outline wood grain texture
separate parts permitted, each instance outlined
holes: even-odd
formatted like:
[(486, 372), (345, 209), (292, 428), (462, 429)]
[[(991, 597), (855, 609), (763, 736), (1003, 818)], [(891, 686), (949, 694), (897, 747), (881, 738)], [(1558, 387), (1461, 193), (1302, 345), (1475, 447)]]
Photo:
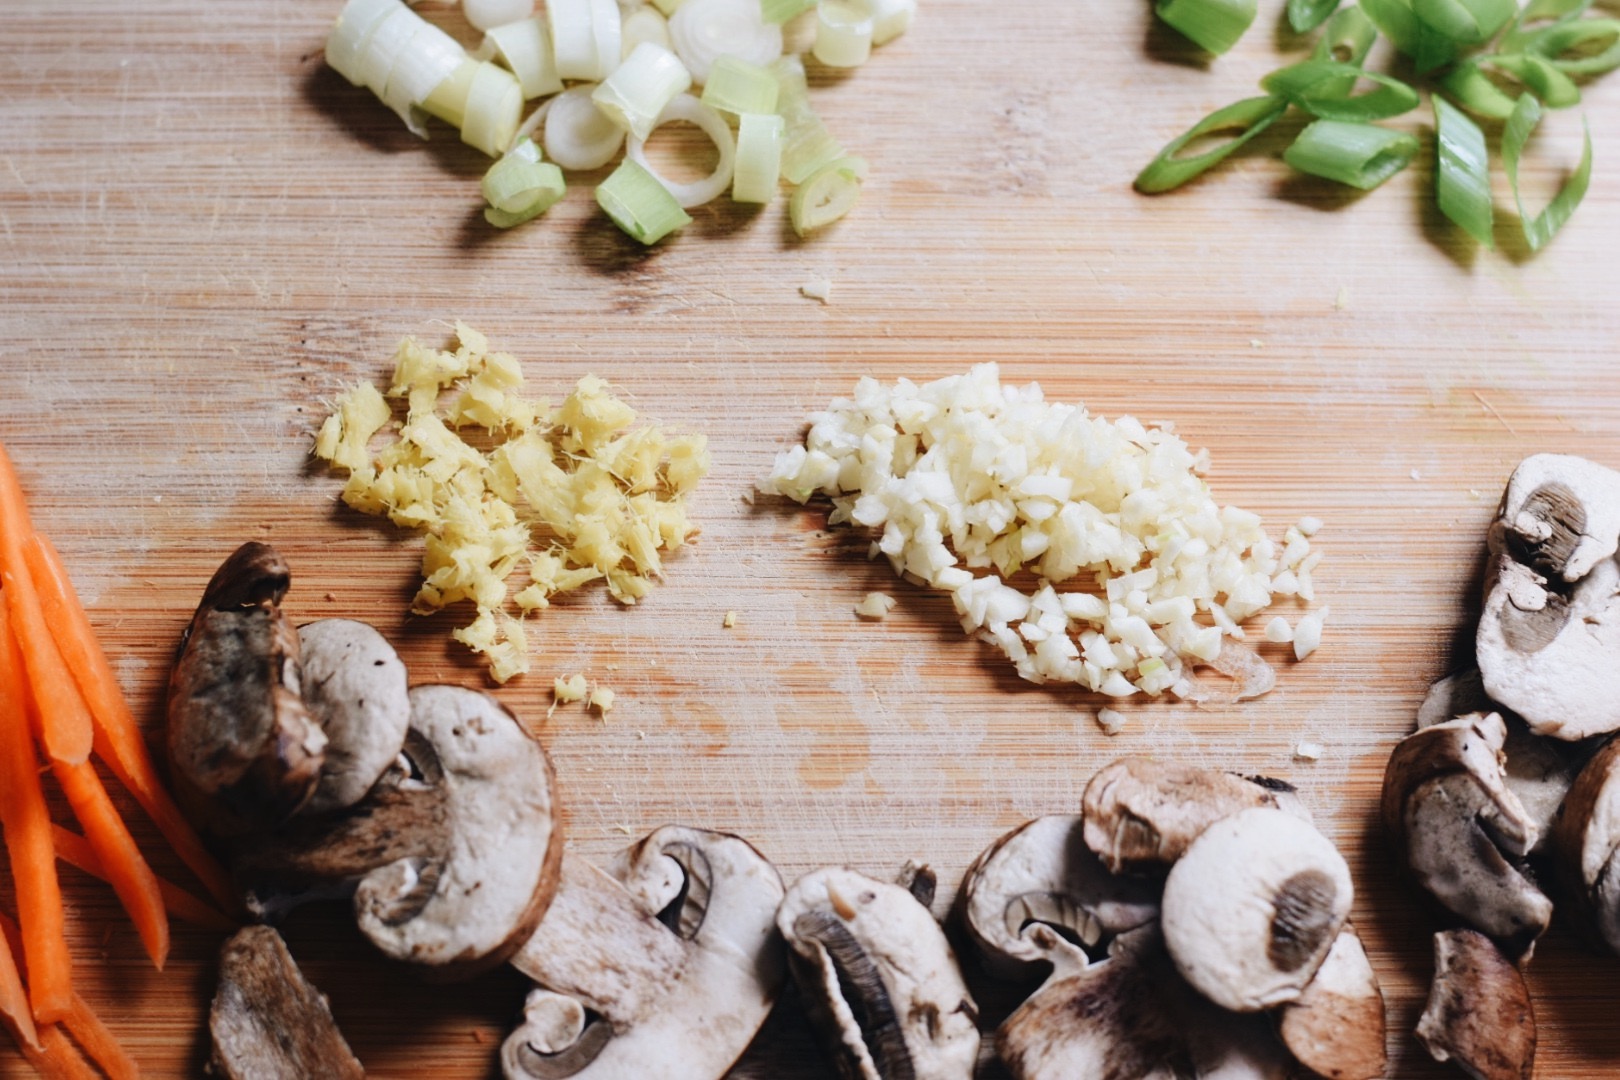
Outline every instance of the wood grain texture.
[[(322, 67), (319, 48), (339, 1), (7, 0), (0, 15), (0, 433), (152, 730), (172, 649), (214, 564), (242, 539), (273, 540), (295, 567), (294, 616), (364, 616), (397, 640), (415, 679), (478, 683), (480, 668), (446, 638), (450, 617), (407, 618), (418, 544), (337, 504), (338, 481), (309, 465), (309, 439), (330, 397), (354, 379), (383, 377), (400, 335), (436, 338), (461, 317), (525, 360), (532, 384), (557, 397), (586, 371), (612, 379), (649, 417), (710, 436), (716, 467), (697, 497), (702, 540), (671, 562), (667, 584), (631, 611), (595, 594), (557, 604), (536, 623), (536, 673), (500, 692), (553, 753), (574, 848), (601, 858), (666, 820), (734, 830), (754, 840), (789, 877), (831, 862), (887, 876), (912, 856), (937, 867), (947, 899), (975, 853), (1030, 815), (1074, 811), (1090, 773), (1118, 754), (1144, 751), (1291, 778), (1349, 858), (1360, 890), (1354, 913), (1390, 998), (1392, 1076), (1447, 1077), (1410, 1038), (1428, 978), (1431, 916), (1392, 867), (1375, 822), (1381, 768), (1429, 682), (1465, 658), (1487, 523), (1510, 468), (1531, 451), (1573, 451), (1620, 466), (1620, 317), (1612, 259), (1620, 228), (1620, 77), (1586, 88), (1597, 165), (1590, 193), (1563, 237), (1531, 259), (1503, 232), (1502, 253), (1469, 251), (1433, 209), (1427, 158), (1365, 197), (1286, 175), (1281, 130), (1189, 190), (1146, 200), (1128, 183), (1161, 144), (1296, 51), (1273, 0), (1235, 52), (1204, 66), (1150, 20), (1149, 5), (927, 0), (913, 30), (848, 77), (816, 72), (812, 93), (830, 128), (874, 167), (855, 213), (809, 244), (791, 238), (783, 200), (758, 212), (718, 203), (671, 243), (643, 252), (598, 215), (585, 177), (541, 223), (499, 236), (482, 226), (476, 180), (487, 164), (442, 127), (420, 143), (377, 103)], [(1216, 497), (1260, 512), (1277, 531), (1307, 513), (1326, 521), (1317, 590), (1333, 611), (1323, 649), (1260, 701), (1228, 710), (1145, 703), (1113, 740), (1096, 730), (1092, 695), (1025, 684), (958, 630), (947, 599), (902, 586), (817, 511), (742, 497), (815, 409), (865, 375), (933, 379), (983, 359), (1102, 414), (1163, 419), (1213, 454)], [(485, 1076), (524, 989), (508, 972), (447, 992), (384, 970), (334, 912), (307, 912), (288, 925), (290, 945), (374, 1075)], [(151, 972), (107, 889), (64, 870), (85, 993), (153, 1077), (197, 1073), (217, 939), (181, 927), (168, 971)], [(1614, 959), (1586, 956), (1561, 928), (1540, 946), (1529, 975), (1542, 1025), (1539, 1078), (1610, 1077), (1620, 1065)], [(781, 1009), (736, 1075), (827, 1076), (796, 1013)], [(584, 670), (620, 693), (606, 723), (570, 706), (545, 719), (550, 675)], [(900, 604), (883, 624), (857, 622), (850, 608), (871, 588), (890, 588)], [(974, 972), (992, 1019), (1017, 999)], [(799, 295), (812, 275), (833, 280), (830, 305)], [(1291, 759), (1301, 737), (1326, 746), (1315, 765)], [(0, 1048), (0, 1077), (27, 1074), (20, 1057)], [(1548, 120), (1550, 137), (1579, 127), (1567, 112)], [(157, 851), (155, 831), (131, 809), (141, 840)]]

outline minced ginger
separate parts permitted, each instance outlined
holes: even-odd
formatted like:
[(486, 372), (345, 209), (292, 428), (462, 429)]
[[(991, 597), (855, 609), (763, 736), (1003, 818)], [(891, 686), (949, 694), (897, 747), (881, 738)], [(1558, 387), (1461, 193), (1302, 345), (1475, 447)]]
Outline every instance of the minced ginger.
[[(698, 435), (667, 438), (657, 426), (633, 428), (638, 415), (596, 376), (584, 376), (559, 407), (524, 398), (522, 367), (509, 353), (490, 352), (485, 336), (457, 322), (455, 351), (432, 350), (406, 337), (396, 351), (394, 378), (386, 394), (364, 382), (341, 394), (315, 438), (314, 454), (350, 474), (341, 498), (353, 508), (426, 533), (422, 584), (411, 605), (421, 615), (467, 599), (477, 608), (473, 622), (452, 632), (454, 637), (488, 659), (492, 678), (501, 683), (529, 669), (522, 615), (547, 607), (551, 597), (602, 579), (613, 598), (628, 605), (645, 596), (664, 570), (660, 552), (677, 549), (697, 533), (684, 500), (710, 466), (705, 438)], [(404, 399), (407, 408), (396, 437), (373, 455), (370, 441), (395, 420), (390, 399)], [(508, 580), (520, 570), (528, 580), (514, 591)], [(480, 433), (476, 446), (461, 437), (468, 427)]]

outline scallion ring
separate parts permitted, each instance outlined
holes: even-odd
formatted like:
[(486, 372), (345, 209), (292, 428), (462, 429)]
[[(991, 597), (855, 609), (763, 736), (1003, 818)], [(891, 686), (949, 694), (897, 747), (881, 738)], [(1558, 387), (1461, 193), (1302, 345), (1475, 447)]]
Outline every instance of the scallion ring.
[(608, 164), (619, 152), (625, 137), (625, 131), (602, 112), (591, 98), (594, 88), (591, 84), (582, 84), (568, 89), (550, 100), (544, 126), (543, 145), (546, 157), (568, 171), (592, 170)]
[[(1220, 109), (1210, 114), (1165, 146), (1154, 160), (1137, 177), (1134, 183), (1136, 190), (1145, 194), (1161, 193), (1175, 188), (1201, 174), (1227, 157), (1275, 122), (1288, 108), (1287, 100), (1277, 97), (1267, 96), (1246, 99)], [(1232, 131), (1232, 137), (1212, 150), (1185, 157), (1179, 156), (1181, 151), (1195, 140)]]
[(700, 99), (711, 107), (735, 115), (750, 113), (762, 114), (776, 112), (779, 93), (779, 81), (764, 67), (727, 55), (717, 59), (712, 66)]
[(872, 45), (881, 46), (904, 33), (909, 27), (915, 15), (918, 0), (864, 0), (871, 11), (873, 20)]
[(627, 141), (626, 156), (638, 164), (665, 186), (684, 210), (707, 203), (722, 194), (732, 182), (736, 150), (734, 138), (725, 120), (718, 112), (690, 94), (681, 94), (672, 100), (657, 117), (653, 130), (669, 122), (683, 121), (693, 124), (712, 140), (719, 153), (719, 160), (709, 176), (691, 183), (672, 182), (657, 174), (645, 157), (645, 139), (633, 136)]
[(612, 174), (595, 189), (596, 201), (621, 230), (643, 244), (650, 245), (689, 223), (691, 219), (662, 184), (637, 161), (626, 158)]
[(1320, 119), (1307, 126), (1284, 152), (1284, 160), (1291, 166), (1303, 172), (1365, 190), (1375, 188), (1410, 163), (1418, 148), (1417, 140), (1412, 135), (1369, 124)]
[(495, 27), (506, 25), (530, 18), (534, 11), (534, 0), (462, 0), (462, 12), (468, 23), (477, 30), (486, 32)]
[(1454, 39), (1421, 20), (1414, 11), (1413, 0), (1360, 0), (1360, 6), (1372, 22), (1391, 42), (1398, 51), (1412, 58), (1419, 72), (1431, 71), (1452, 61), (1458, 53), (1458, 44)]
[(867, 173), (867, 163), (859, 157), (844, 157), (825, 166), (796, 188), (789, 202), (790, 223), (800, 238), (843, 217), (854, 206)]
[(1569, 76), (1541, 56), (1526, 53), (1485, 57), (1482, 62), (1490, 64), (1514, 76), (1548, 108), (1566, 108), (1579, 104), (1582, 92)]
[(1312, 53), (1312, 59), (1333, 60), (1343, 63), (1361, 65), (1377, 38), (1377, 29), (1359, 5), (1338, 10), (1328, 22)]
[(1340, 0), (1288, 0), (1286, 14), (1289, 26), (1296, 33), (1306, 33), (1317, 28), (1331, 16), (1339, 5)]
[(1518, 13), (1510, 27), (1496, 43), (1496, 51), (1508, 53), (1521, 52), (1529, 40), (1545, 29), (1580, 17), (1592, 6), (1593, 0), (1530, 0)]
[(643, 5), (623, 17), (621, 25), (621, 53), (626, 57), (642, 42), (649, 41), (674, 51), (668, 28), (667, 19), (655, 8), (649, 5)]
[(743, 113), (739, 116), (732, 193), (733, 201), (763, 204), (773, 200), (779, 187), (785, 126), (782, 118), (774, 114)]
[(1463, 45), (1478, 45), (1487, 41), (1511, 21), (1518, 10), (1516, 0), (1412, 0), (1412, 10), (1418, 20), (1451, 40)]
[(1534, 217), (1527, 215), (1519, 184), (1519, 167), (1525, 146), (1542, 116), (1541, 106), (1531, 94), (1522, 95), (1503, 129), (1501, 149), (1504, 166), (1519, 214), (1524, 237), (1531, 251), (1539, 250), (1553, 239), (1581, 202), (1589, 186), (1592, 160), (1592, 150), (1589, 126), (1583, 121), (1585, 132), (1582, 156), (1577, 167), (1541, 214)]
[(365, 85), (362, 63), (367, 47), (376, 28), (388, 17), (405, 8), (401, 0), (348, 0), (326, 40), (325, 55), (326, 63), (356, 86)]
[(871, 54), (874, 22), (869, 8), (859, 0), (820, 0), (817, 7), (817, 21), (812, 53), (821, 63), (833, 68), (853, 68), (865, 63)]
[(695, 84), (701, 85), (706, 81), (710, 67), (719, 56), (728, 54), (760, 66), (768, 65), (783, 54), (782, 31), (780, 25), (764, 22), (759, 0), (685, 0), (670, 19), (669, 28), (674, 50), (691, 73)]
[[(1309, 60), (1272, 72), (1261, 81), (1261, 88), (1271, 95), (1284, 97), (1291, 103), (1320, 118), (1359, 122), (1389, 118), (1417, 108), (1420, 96), (1412, 87), (1389, 76), (1365, 71), (1354, 65), (1328, 60)], [(1376, 84), (1377, 88), (1362, 95), (1350, 96), (1356, 79), (1364, 78)]]
[(526, 101), (561, 92), (564, 85), (557, 71), (548, 29), (544, 21), (537, 18), (528, 18), (494, 27), (486, 32), (484, 43), (478, 54), (480, 59), (497, 59), (518, 78)]
[(763, 22), (779, 25), (784, 24), (801, 14), (816, 7), (818, 0), (759, 0)]
[(491, 166), (481, 182), (481, 191), (490, 206), (485, 212), (486, 221), (497, 227), (506, 228), (530, 220), (551, 207), (565, 194), (566, 186), (561, 171), (553, 164), (542, 162), (539, 150), (531, 139), (523, 138)]
[(1225, 53), (1235, 45), (1255, 19), (1257, 12), (1256, 0), (1159, 0), (1154, 9), (1159, 18), (1206, 51), (1218, 55)]
[(1437, 136), (1437, 171), (1436, 188), (1438, 205), (1445, 215), (1486, 248), (1494, 247), (1492, 206), (1487, 145), (1482, 130), (1463, 112), (1437, 94), (1432, 96)]
[(1603, 18), (1579, 20), (1550, 26), (1531, 37), (1525, 44), (1525, 52), (1542, 58), (1565, 75), (1587, 77), (1606, 73), (1620, 66), (1620, 20)]
[(460, 44), (436, 26), (423, 22), (396, 60), (381, 96), (382, 101), (401, 118), (412, 132), (423, 138), (427, 136), (425, 111), (421, 107), (437, 87), (451, 77), (468, 58)]
[(1463, 108), (1476, 115), (1504, 121), (1512, 112), (1517, 101), (1486, 74), (1477, 60), (1469, 60), (1457, 65), (1442, 78), (1440, 86)]
[(462, 141), (491, 156), (499, 156), (509, 147), (520, 124), (523, 104), (522, 89), (515, 76), (492, 62), (480, 63), (473, 75), (466, 100), (464, 116), (460, 128)]
[(593, 91), (592, 99), (607, 116), (637, 139), (646, 139), (667, 104), (691, 87), (691, 75), (673, 52), (656, 43), (644, 42)]

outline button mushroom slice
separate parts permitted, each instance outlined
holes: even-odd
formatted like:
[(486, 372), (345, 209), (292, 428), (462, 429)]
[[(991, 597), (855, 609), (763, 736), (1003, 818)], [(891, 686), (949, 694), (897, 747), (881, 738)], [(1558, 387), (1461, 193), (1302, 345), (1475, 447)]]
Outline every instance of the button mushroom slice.
[(252, 542), (240, 546), (215, 572), (185, 633), (169, 682), (167, 709), (167, 748), (178, 793), (197, 825), (216, 834), (229, 835), (278, 824), (297, 812), (315, 791), (327, 739), (302, 700), (297, 633), (279, 607), (291, 580), (287, 564), (271, 545)]
[(1620, 474), (1579, 457), (1537, 454), (1523, 461), (1510, 479), (1499, 516), (1490, 531), (1486, 598), (1476, 637), (1476, 657), (1489, 698), (1520, 714), (1534, 732), (1572, 740), (1620, 729), (1620, 564), (1615, 557), (1620, 541)]
[(773, 1007), (785, 974), (774, 919), (783, 891), (779, 875), (768, 861), (741, 838), (700, 829), (666, 825), (619, 856), (612, 877), (573, 855), (565, 858), (562, 884), (547, 916), (511, 962), (539, 986), (529, 994), (522, 1022), (502, 1046), (502, 1067), (508, 1080), (578, 1077), (582, 1080), (719, 1080), (745, 1050)]
[(1348, 867), (1335, 846), (1309, 823), (1280, 809), (1261, 807), (1243, 811), (1214, 823), (1193, 842), (1167, 876), (1161, 903), (1161, 925), (1166, 947), (1182, 977), (1217, 1005), (1235, 1011), (1256, 1011), (1297, 999), (1317, 971), (1346, 921), (1354, 893)]
[(1610, 741), (1593, 757), (1571, 787), (1554, 827), (1551, 845), (1559, 877), (1579, 913), (1583, 929), (1611, 950), (1620, 953), (1620, 860), (1615, 859), (1620, 847), (1620, 741)]
[(209, 1027), (213, 1046), (208, 1072), (225, 1080), (305, 1080), (317, 1076), (331, 1080), (360, 1080), (365, 1073), (335, 1024), (326, 997), (306, 981), (276, 930), (263, 925), (243, 928), (225, 943), (220, 954), (220, 981), (210, 1011)]
[(1215, 821), (1251, 807), (1280, 807), (1309, 819), (1309, 814), (1289, 783), (1268, 778), (1246, 778), (1227, 773), (1142, 757), (1125, 757), (1104, 767), (1087, 783), (1082, 802), (1085, 844), (1115, 873), (1161, 869), (1176, 861), (1196, 837)]
[(1506, 725), (1498, 713), (1471, 715), (1419, 730), (1396, 745), (1386, 769), (1382, 798), (1382, 821), (1420, 885), (1439, 903), (1516, 954), (1530, 946), (1548, 926), (1553, 904), (1513, 860), (1522, 859), (1539, 841), (1536, 826), (1504, 781), (1501, 750), (1506, 737)]
[(1434, 940), (1435, 972), (1427, 1004), (1415, 1033), (1437, 1062), (1453, 1061), (1476, 1080), (1531, 1080), (1537, 1037), (1533, 1006), (1521, 973), (1487, 936), (1465, 928), (1437, 933)]
[(832, 1053), (840, 1075), (853, 1080), (965, 1080), (972, 1076), (978, 1053), (977, 1011), (940, 925), (906, 888), (841, 868), (824, 868), (801, 877), (789, 890), (777, 914), (777, 924), (789, 947), (790, 966), (805, 998), (809, 1014)]
[(502, 963), (530, 937), (555, 892), (561, 849), (550, 764), (538, 742), (512, 714), (489, 695), (460, 687), (429, 685), (412, 689), (410, 727), (399, 759), (359, 803), (331, 815), (298, 818), (286, 827), (243, 846), (237, 872), (249, 885), (249, 907), (270, 918), (307, 899), (351, 895), (359, 929), (387, 956), (422, 966), (442, 978), (463, 977)]
[(1338, 935), (1316, 975), (1296, 1000), (1282, 1007), (1278, 1016), (1278, 1034), (1293, 1056), (1315, 1074), (1330, 1080), (1372, 1080), (1384, 1076), (1387, 1065), (1385, 1004), (1378, 980), (1357, 934), (1348, 924)]
[(403, 744), (411, 713), (406, 668), (386, 639), (367, 623), (346, 619), (324, 619), (304, 625), (298, 629), (304, 703), (328, 739), (317, 786), (303, 812), (319, 814), (357, 803), (394, 761)]
[(962, 889), (964, 925), (990, 969), (1012, 978), (1036, 963), (1051, 960), (1044, 943), (1051, 939), (1031, 933), (1038, 926), (1048, 926), (1075, 942), (1088, 954), (1105, 947), (1107, 938), (1155, 920), (1158, 914), (1158, 882), (1112, 874), (1084, 842), (1081, 816), (1055, 815), (1035, 819), (1002, 836), (976, 859), (967, 872)]

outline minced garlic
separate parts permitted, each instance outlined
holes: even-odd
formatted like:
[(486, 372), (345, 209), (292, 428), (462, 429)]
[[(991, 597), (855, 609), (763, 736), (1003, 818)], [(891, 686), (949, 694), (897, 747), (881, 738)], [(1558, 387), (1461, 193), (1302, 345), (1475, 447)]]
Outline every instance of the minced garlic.
[[(551, 597), (602, 579), (613, 598), (628, 605), (645, 596), (663, 572), (663, 552), (679, 548), (698, 531), (687, 516), (686, 497), (708, 470), (709, 458), (703, 436), (668, 437), (656, 426), (635, 428), (637, 413), (596, 376), (586, 375), (558, 407), (525, 397), (521, 364), (508, 353), (491, 352), (484, 336), (458, 322), (454, 351), (430, 349), (407, 337), (396, 350), (394, 376), (386, 395), (367, 382), (342, 393), (316, 436), (314, 454), (350, 474), (341, 497), (351, 507), (427, 533), (421, 583), (411, 610), (425, 615), (465, 599), (476, 607), (476, 618), (452, 636), (488, 659), (492, 677), (500, 683), (529, 669), (522, 615), (546, 608)], [(405, 413), (395, 437), (373, 455), (368, 443), (395, 418), (389, 399), (405, 399)], [(515, 573), (528, 579), (513, 590), (507, 580)], [(473, 442), (462, 437), (466, 428), (477, 432)]]

